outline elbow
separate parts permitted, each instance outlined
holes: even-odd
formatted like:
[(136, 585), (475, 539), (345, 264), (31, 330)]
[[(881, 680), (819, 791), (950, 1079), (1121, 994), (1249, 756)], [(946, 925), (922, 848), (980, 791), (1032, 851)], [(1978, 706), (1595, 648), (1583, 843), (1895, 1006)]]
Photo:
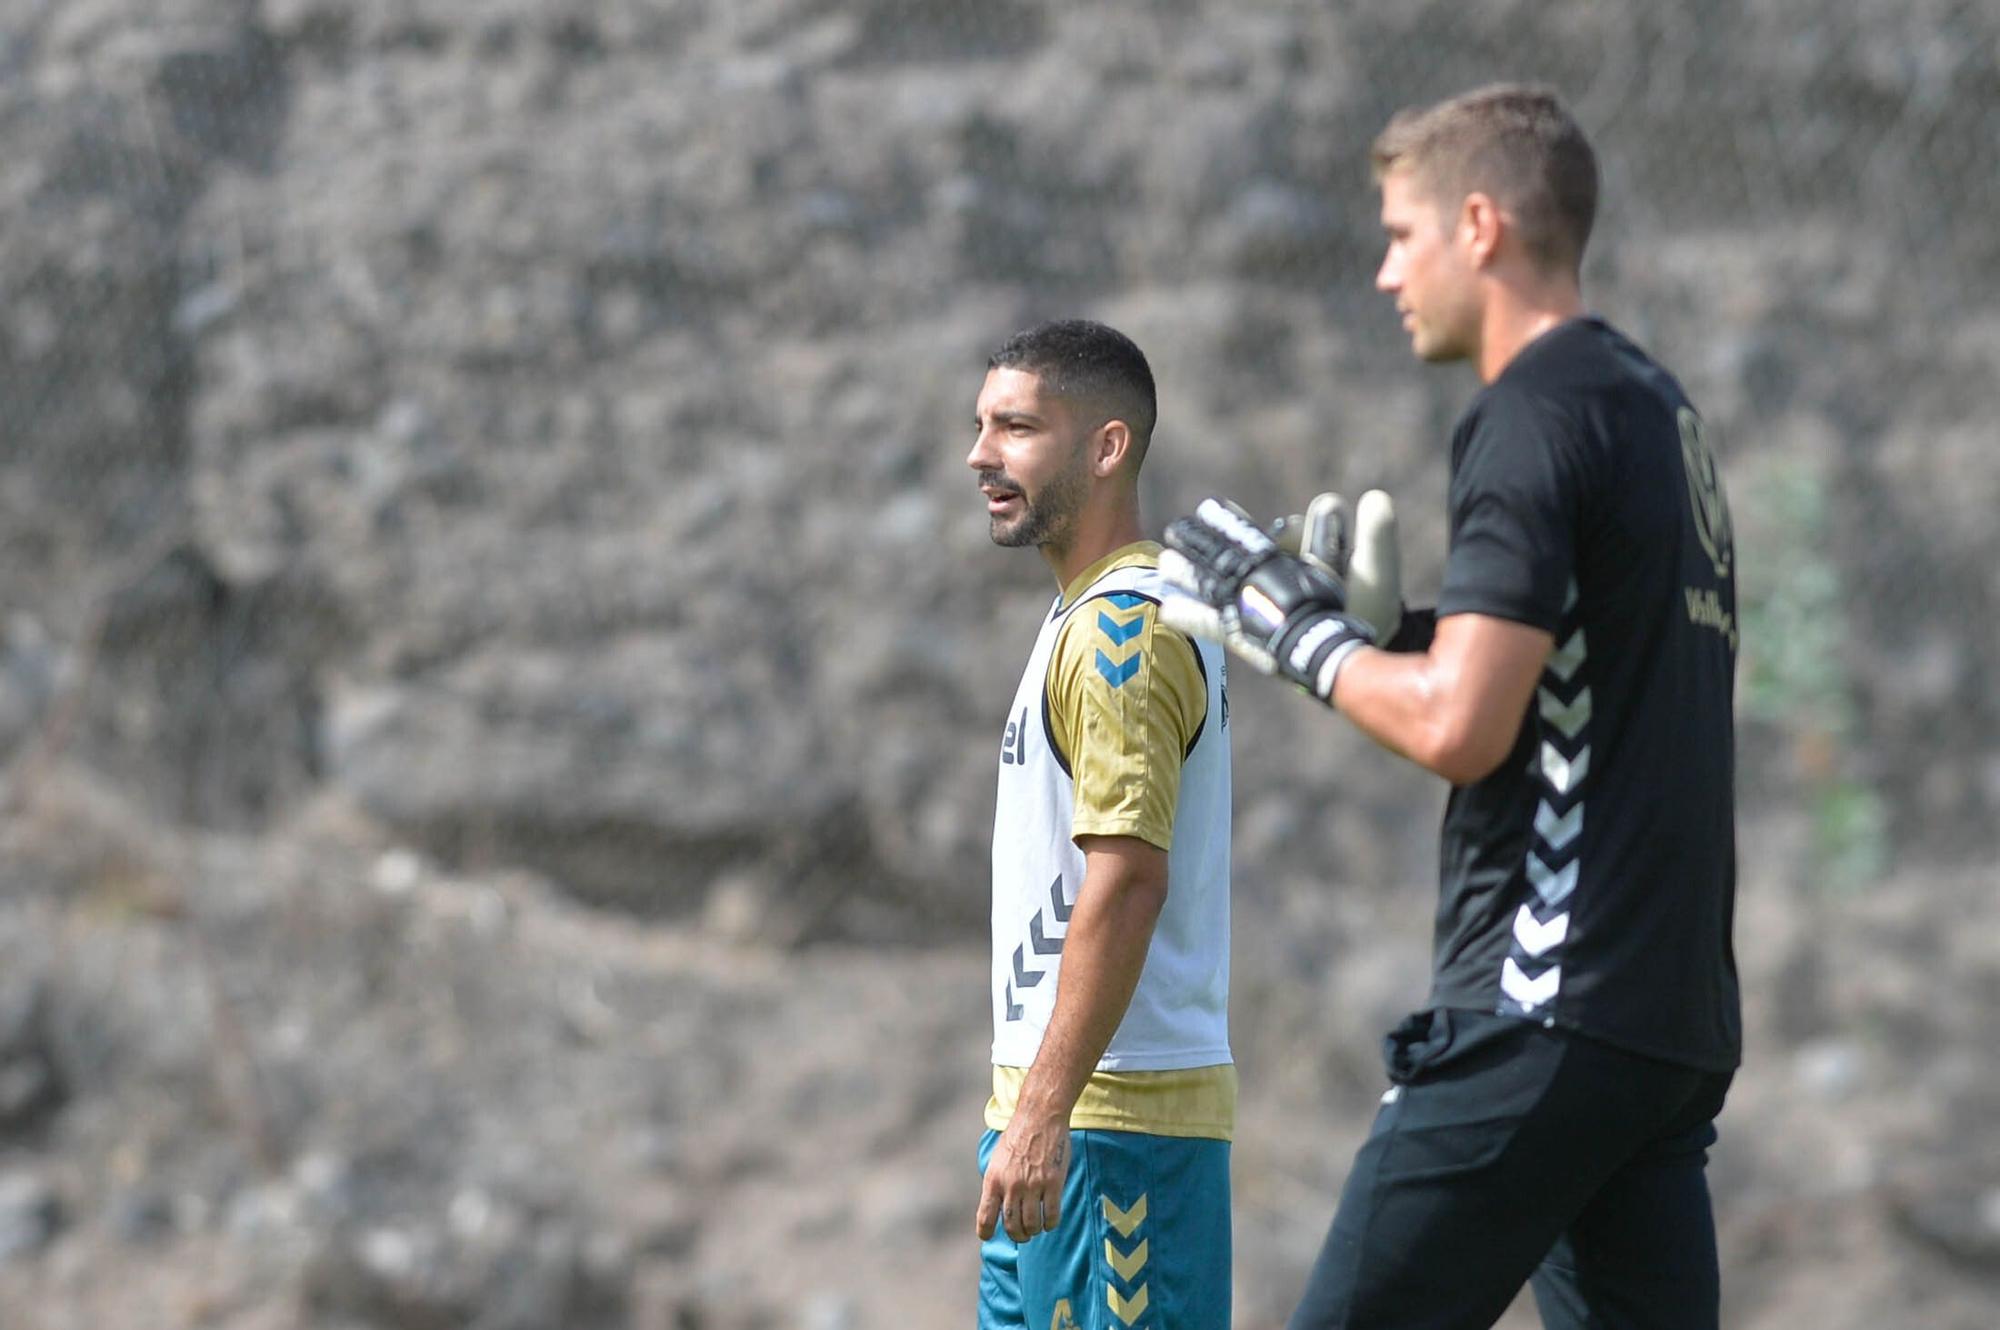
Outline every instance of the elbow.
[(1168, 895), (1168, 878), (1163, 864), (1159, 872), (1141, 872), (1132, 874), (1116, 885), (1129, 919), (1142, 919), (1150, 923), (1156, 921), (1163, 911)]
[(1135, 875), (1124, 884), (1125, 892), (1134, 903), (1156, 915), (1163, 909), (1168, 895), (1169, 882), (1165, 871)]
[(1480, 727), (1467, 723), (1441, 725), (1431, 736), (1422, 751), (1415, 755), (1419, 763), (1455, 786), (1469, 786), (1477, 783), (1496, 771), (1511, 751), (1518, 735), (1518, 728), (1511, 733), (1492, 726)]
[(1454, 786), (1470, 786), (1484, 779), (1498, 768), (1498, 761), (1488, 761), (1474, 755), (1442, 755), (1435, 760), (1426, 764), (1431, 770)]
[(1122, 908), (1155, 915), (1164, 907), (1169, 885), (1169, 851), (1131, 836), (1079, 836), (1076, 842), (1086, 855), (1085, 890), (1119, 903)]

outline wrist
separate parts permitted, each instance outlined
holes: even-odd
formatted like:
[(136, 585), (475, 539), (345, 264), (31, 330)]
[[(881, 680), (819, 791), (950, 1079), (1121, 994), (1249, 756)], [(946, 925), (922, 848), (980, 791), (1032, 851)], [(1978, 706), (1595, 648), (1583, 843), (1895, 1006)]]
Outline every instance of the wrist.
[(1303, 617), (1285, 631), (1273, 646), (1282, 674), (1329, 705), (1340, 669), (1358, 649), (1373, 642), (1373, 632), (1365, 621), (1337, 610), (1327, 610)]
[(1339, 674), (1348, 661), (1364, 647), (1372, 644), (1363, 638), (1353, 638), (1344, 642), (1328, 655), (1321, 665), (1316, 675), (1312, 690), (1317, 697), (1330, 707), (1335, 705), (1335, 695)]
[(1067, 1131), (1070, 1109), (1055, 1102), (1051, 1096), (1035, 1094), (1025, 1089), (1022, 1098), (1016, 1103), (1011, 1122), (1018, 1124), (1019, 1132), (1052, 1132), (1058, 1130)]

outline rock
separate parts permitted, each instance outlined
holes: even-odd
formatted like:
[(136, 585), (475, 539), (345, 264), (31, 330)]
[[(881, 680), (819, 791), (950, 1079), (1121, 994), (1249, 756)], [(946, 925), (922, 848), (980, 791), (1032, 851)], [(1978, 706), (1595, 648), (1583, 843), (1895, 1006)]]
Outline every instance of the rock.
[(593, 1330), (622, 1326), (632, 1263), (631, 1253), (618, 1244), (592, 1240), (560, 1221), (502, 1232), (468, 1231), (462, 1203), (450, 1225), (384, 1226), (324, 1240), (306, 1270), (302, 1292), (309, 1306), (394, 1330), (426, 1330), (431, 1326), (465, 1326), (485, 1330), (530, 1330), (557, 1325)]
[(1823, 1099), (1836, 1100), (1846, 1097), (1856, 1089), (1865, 1075), (1865, 1062), (1861, 1049), (1851, 1041), (1827, 1037), (1801, 1047), (1794, 1054), (1797, 1079), (1806, 1091)]
[(1953, 1261), (1989, 1273), (2000, 1269), (2000, 1185), (1978, 1189), (1956, 1181), (1919, 1194), (1902, 1197), (1895, 1203), (1894, 1212), (1904, 1228), (1927, 1246)]
[(105, 1226), (117, 1240), (127, 1245), (146, 1246), (160, 1243), (169, 1237), (175, 1229), (175, 1218), (170, 1198), (151, 1188), (136, 1188), (116, 1193), (105, 1208)]
[[(1985, 1125), (1995, 1120), (1993, 828), (2000, 823), (2000, 678), (1991, 369), (2000, 360), (1991, 5), (1754, 6), (1054, 5), (923, 0), (414, 4), (407, 0), (72, 0), (14, 6), (0, 51), (0, 1049), (0, 1142), (35, 1164), (18, 1194), (20, 1257), (0, 1265), (0, 1323), (339, 1322), (359, 1326), (949, 1324), (974, 1279), (963, 1231), (979, 1107), (989, 802), (1004, 703), (1052, 587), (1040, 560), (987, 541), (960, 435), (989, 348), (1026, 321), (1074, 311), (1128, 326), (1155, 360), (1164, 408), (1144, 492), (1151, 525), (1218, 491), (1272, 514), (1322, 487), (1396, 491), (1413, 597), (1435, 590), (1445, 541), (1446, 438), (1470, 380), (1418, 371), (1368, 275), (1381, 248), (1364, 149), (1394, 105), (1513, 70), (1563, 86), (1600, 136), (1606, 195), (1587, 290), (1678, 370), (1722, 438), (1745, 556), (1743, 968), (1754, 1036), (1717, 1159), (1762, 1246), (1725, 1251), (1745, 1330), (1795, 1323), (1790, 1288), (1858, 1324), (1991, 1325)], [(1250, 1320), (1281, 1320), (1380, 1088), (1380, 1031), (1421, 996), (1441, 785), (1238, 672), (1235, 1032), (1243, 1079), (1241, 1279)], [(1817, 892), (1814, 846), (1842, 808), (1866, 840), (1864, 891)], [(1917, 1160), (1956, 1180), (1891, 1219), (1876, 1192)], [(1802, 625), (1777, 612), (1794, 572), (1826, 595)], [(1762, 481), (1790, 476), (1820, 505), (1805, 521)]]
[[(955, 456), (933, 440), (973, 394), (981, 352), (1022, 316), (995, 288), (1127, 301), (1172, 383), (1160, 467), (1279, 502), (1333, 465), (1434, 484), (1451, 389), (1412, 377), (1361, 281), (1378, 243), (1360, 158), (1410, 34), (1400, 22), (1287, 8), (1180, 29), (1109, 13), (1071, 21), (886, 2), (797, 21), (798, 4), (773, 0), (741, 27), (620, 4), (586, 21), (509, 8), (473, 19), (294, 1), (257, 10), (195, 3), (169, 32), (70, 21), (14, 95), (32, 112), (0, 208), (34, 217), (0, 251), (12, 346), (70, 386), (56, 407), (0, 388), (32, 489), (74, 488), (92, 521), (127, 533), (102, 556), (49, 527), (43, 556), (7, 562), (6, 602), (74, 638), (35, 570), (91, 566), (98, 592), (131, 576), (112, 554), (164, 522), (186, 528), (174, 557), (211, 577), (158, 606), (183, 632), (116, 635), (82, 751), (175, 814), (210, 825), (263, 825), (330, 783), (445, 860), (492, 855), (548, 873), (592, 902), (677, 917), (700, 914), (704, 879), (739, 869), (790, 879), (825, 837), (843, 862), (806, 894), (850, 896), (816, 937), (851, 937), (898, 915), (964, 937), (979, 918), (925, 884), (977, 869), (977, 832), (942, 832), (973, 779), (958, 767), (987, 740), (995, 632), (976, 595), (991, 576), (1025, 589), (1039, 570), (981, 549)], [(1952, 359), (1909, 354), (1910, 374), (1859, 395), (1939, 404), (1876, 448), (1825, 339), (1866, 366), (1845, 329), (1902, 297), (1874, 252), (1777, 189), (1751, 210), (1701, 192), (1806, 169), (1761, 141), (1713, 133), (1688, 102), (1637, 76), (1613, 145), (1624, 173), (1593, 276), (1729, 419), (1828, 418), (1858, 461), (1834, 480), (1880, 532), (1910, 528), (1893, 495), (1964, 490), (1964, 515), (1933, 514), (1922, 588), (1857, 598), (1857, 642), (1960, 641), (1904, 622), (1941, 594), (1965, 608), (1985, 595), (1979, 421)], [(1856, 682), (1901, 835), (1950, 846), (1991, 821), (1990, 782), (1939, 780), (1990, 752), (2000, 718), (1970, 687), (2000, 664), (1989, 649), (1924, 646), (1915, 673), (1861, 662)], [(1513, 38), (1592, 88), (1606, 60), (1661, 36), (1639, 19), (1568, 27), (1521, 8)], [(1807, 76), (1733, 20), (1684, 39), (1743, 88)], [(1819, 162), (1878, 131), (1868, 106), (1792, 98)], [(1421, 57), (1432, 86), (1485, 76), (1492, 49), (1454, 29)], [(1811, 76), (1875, 87), (1850, 68), (1871, 20), (1843, 17)], [(1921, 321), (1975, 349), (1994, 340), (1972, 291)], [(1923, 193), (1921, 157), (1873, 156), (1870, 168), (1911, 175), (1873, 197)], [(1310, 463), (1329, 419), (1370, 443)], [(997, 55), (1026, 97), (993, 110)], [(902, 731), (924, 736), (915, 758), (871, 752)], [(43, 510), (22, 501), (8, 515), (40, 532)], [(762, 558), (769, 532), (789, 532), (784, 560)], [(1273, 791), (1246, 767), (1249, 803)]]
[(0, 1175), (0, 1263), (31, 1257), (42, 1251), (64, 1226), (62, 1201), (52, 1187), (38, 1176), (18, 1171)]
[(50, 988), (38, 975), (14, 973), (0, 980), (0, 1133), (20, 1133), (39, 1125), (63, 1106), (69, 1094), (50, 1038), (46, 1014)]

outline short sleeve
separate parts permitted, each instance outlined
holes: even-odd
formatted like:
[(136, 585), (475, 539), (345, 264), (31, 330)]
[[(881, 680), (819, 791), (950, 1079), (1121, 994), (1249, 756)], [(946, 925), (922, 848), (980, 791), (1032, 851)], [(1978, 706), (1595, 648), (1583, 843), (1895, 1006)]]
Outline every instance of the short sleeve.
[(1449, 495), (1450, 542), (1436, 614), (1481, 613), (1553, 631), (1558, 629), (1574, 569), (1584, 483), (1574, 428), (1554, 405), (1523, 391), (1491, 390), (1468, 414), (1459, 431)]
[(1127, 834), (1165, 850), (1170, 849), (1183, 764), (1206, 718), (1207, 688), (1195, 647), (1184, 635), (1158, 622), (1158, 605), (1145, 597), (1116, 592), (1079, 604), (1060, 631), (1048, 677), (1051, 728), (1055, 742), (1067, 761), (1075, 788), (1071, 836)]

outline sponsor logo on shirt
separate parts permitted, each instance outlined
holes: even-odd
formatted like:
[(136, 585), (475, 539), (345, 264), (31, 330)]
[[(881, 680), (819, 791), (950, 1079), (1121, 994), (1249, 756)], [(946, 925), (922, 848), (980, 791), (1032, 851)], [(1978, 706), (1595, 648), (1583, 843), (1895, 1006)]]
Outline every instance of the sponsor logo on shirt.
[(1729, 579), (1733, 560), (1733, 530), (1727, 501), (1713, 453), (1703, 435), (1702, 423), (1694, 411), (1683, 406), (1677, 413), (1684, 462), (1688, 477), (1691, 506), (1697, 535), (1718, 579)]
[(1026, 765), (1025, 739), (1028, 728), (1026, 708), (1023, 708), (1018, 718), (1009, 722), (1004, 732), (1001, 759), (1003, 765)]
[(1737, 650), (1739, 638), (1739, 632), (1733, 615), (1723, 607), (1719, 593), (1716, 589), (1683, 586), (1689, 621), (1696, 626), (1710, 628), (1722, 634), (1727, 640), (1732, 653)]

